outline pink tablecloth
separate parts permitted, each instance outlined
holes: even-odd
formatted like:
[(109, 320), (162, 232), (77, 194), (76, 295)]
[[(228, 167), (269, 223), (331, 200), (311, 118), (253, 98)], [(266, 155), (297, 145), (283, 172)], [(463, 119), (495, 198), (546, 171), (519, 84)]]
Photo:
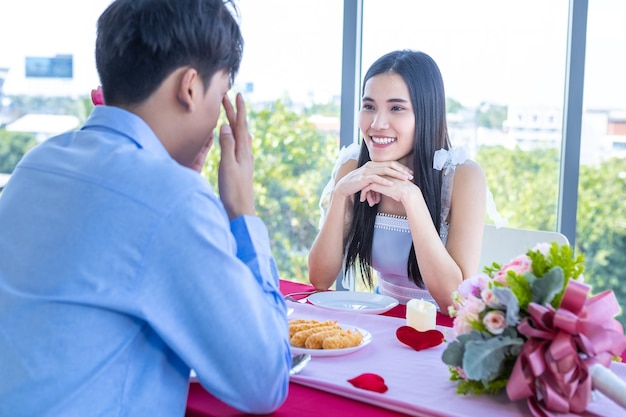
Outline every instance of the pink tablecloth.
[[(396, 417), (410, 415), (441, 416), (461, 416), (494, 415), (509, 417), (528, 416), (528, 411), (524, 402), (511, 403), (503, 394), (497, 397), (466, 397), (455, 395), (453, 383), (449, 381), (447, 367), (440, 361), (444, 346), (417, 352), (399, 343), (395, 337), (395, 329), (404, 324), (405, 306), (398, 306), (383, 315), (371, 315), (323, 309), (308, 304), (290, 303), (295, 310), (293, 317), (306, 317), (335, 320), (363, 328), (372, 334), (372, 342), (360, 350), (345, 356), (314, 358), (299, 375), (292, 377), (288, 398), (281, 408), (271, 415), (275, 417), (291, 416), (306, 417), (330, 416), (361, 417)], [(245, 415), (216, 399), (197, 383), (191, 383), (187, 406), (186, 417), (240, 417)], [(380, 394), (352, 387), (346, 380), (365, 372), (374, 372), (384, 377), (389, 389), (386, 393)], [(625, 411), (597, 393), (589, 407), (589, 412), (584, 416), (625, 416)], [(285, 294), (314, 289), (302, 284), (281, 280), (281, 291)], [(451, 323), (450, 317), (439, 315), (436, 321), (445, 335)], [(615, 364), (611, 369), (626, 381), (626, 364)]]
[[(448, 367), (440, 360), (446, 344), (420, 351), (415, 351), (398, 341), (395, 334), (396, 330), (405, 324), (405, 320), (398, 318), (324, 309), (306, 304), (290, 303), (294, 309), (293, 318), (311, 318), (319, 320), (336, 320), (340, 323), (361, 328), (372, 334), (372, 341), (361, 349), (344, 356), (324, 357), (315, 357), (301, 373), (292, 377), (292, 381), (382, 407), (412, 415), (443, 417), (471, 417), (483, 415), (503, 417), (522, 417), (530, 415), (525, 401), (511, 402), (504, 392), (498, 396), (460, 396), (455, 393), (456, 386), (449, 378)], [(613, 402), (598, 393), (594, 393), (594, 398), (588, 406), (588, 412), (580, 416), (625, 416), (626, 412)], [(355, 388), (347, 381), (363, 373), (373, 373), (383, 377), (388, 388), (384, 394)], [(610, 367), (621, 379), (626, 380), (626, 364), (615, 363)], [(438, 326), (439, 330), (449, 338), (453, 336), (450, 328)]]

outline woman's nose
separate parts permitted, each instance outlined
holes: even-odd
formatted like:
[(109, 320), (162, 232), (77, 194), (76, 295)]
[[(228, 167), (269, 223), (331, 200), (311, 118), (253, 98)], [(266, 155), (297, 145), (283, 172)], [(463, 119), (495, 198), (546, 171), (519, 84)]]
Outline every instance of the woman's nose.
[(389, 126), (388, 119), (386, 115), (382, 112), (377, 112), (372, 120), (371, 127), (372, 128), (378, 130), (382, 130), (388, 128)]

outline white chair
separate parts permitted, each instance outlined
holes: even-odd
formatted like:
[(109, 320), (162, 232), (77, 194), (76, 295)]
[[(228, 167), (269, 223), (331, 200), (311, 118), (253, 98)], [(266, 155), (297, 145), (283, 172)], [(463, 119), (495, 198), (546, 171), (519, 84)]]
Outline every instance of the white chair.
[(556, 231), (545, 231), (505, 227), (497, 228), (493, 225), (485, 224), (484, 231), (480, 262), (479, 272), (483, 271), (484, 266), (490, 265), (494, 262), (504, 265), (517, 256), (525, 253), (534, 246), (539, 243), (550, 243), (555, 241), (559, 244), (570, 244), (566, 236)]

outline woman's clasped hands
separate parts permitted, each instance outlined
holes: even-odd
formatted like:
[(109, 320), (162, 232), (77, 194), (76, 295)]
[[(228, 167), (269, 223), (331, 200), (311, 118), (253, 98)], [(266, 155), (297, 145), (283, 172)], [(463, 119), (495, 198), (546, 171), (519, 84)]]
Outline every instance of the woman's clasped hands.
[(379, 162), (369, 161), (365, 165), (350, 172), (339, 181), (335, 189), (345, 196), (352, 196), (360, 191), (360, 202), (367, 202), (371, 206), (378, 204), (381, 199), (381, 195), (385, 195), (397, 201), (401, 201), (405, 195), (418, 187), (412, 182), (413, 176), (412, 170), (397, 161), (387, 161)]

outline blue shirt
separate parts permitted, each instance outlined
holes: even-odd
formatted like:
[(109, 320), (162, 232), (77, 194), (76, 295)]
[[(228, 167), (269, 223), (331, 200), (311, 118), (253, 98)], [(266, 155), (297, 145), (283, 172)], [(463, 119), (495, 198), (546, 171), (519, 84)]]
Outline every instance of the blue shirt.
[(217, 398), (246, 412), (269, 413), (282, 404), (287, 394), (291, 360), (285, 304), (279, 291), (277, 270), (271, 254), (267, 230), (259, 217), (245, 216), (230, 221), (220, 200), (200, 174), (175, 162), (145, 122), (131, 112), (108, 106), (97, 106), (82, 129), (51, 138), (29, 152), (15, 170), (0, 199), (0, 416), (183, 416), (191, 368), (195, 371), (202, 385)]

